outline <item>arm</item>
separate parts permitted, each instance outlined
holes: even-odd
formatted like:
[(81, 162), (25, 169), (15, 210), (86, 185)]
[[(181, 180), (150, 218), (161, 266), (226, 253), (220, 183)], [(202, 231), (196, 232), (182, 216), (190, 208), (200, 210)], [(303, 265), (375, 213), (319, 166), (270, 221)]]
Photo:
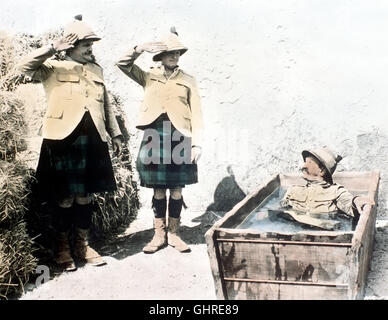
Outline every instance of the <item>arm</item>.
[(112, 105), (110, 102), (108, 94), (106, 89), (104, 86), (104, 105), (106, 120), (105, 125), (108, 133), (112, 139), (113, 148), (114, 152), (118, 154), (121, 152), (122, 140), (122, 134), (115, 115), (114, 112)]
[(354, 217), (354, 212), (352, 211), (357, 209), (353, 202), (354, 198), (354, 196), (347, 190), (344, 187), (340, 186), (337, 190), (337, 204), (337, 208), (343, 212), (347, 215)]
[(147, 73), (142, 70), (141, 68), (134, 64), (135, 60), (139, 57), (141, 53), (138, 53), (135, 49), (132, 49), (123, 57), (116, 63), (116, 66), (125, 74), (130, 78), (139, 84), (143, 87), (145, 86), (146, 82)]
[(48, 77), (53, 70), (53, 66), (48, 62), (45, 61), (56, 53), (74, 47), (74, 44), (77, 39), (77, 36), (73, 34), (70, 34), (64, 38), (58, 40), (51, 45), (45, 46), (36, 50), (32, 52), (22, 59), (19, 66), (20, 71), (35, 80), (42, 81), (48, 78)]
[(137, 46), (132, 49), (116, 63), (116, 66), (129, 77), (133, 80), (139, 84), (144, 87), (146, 83), (147, 75), (148, 73), (144, 71), (134, 63), (137, 58), (145, 51), (151, 53), (161, 51), (166, 49), (166, 46), (158, 42), (153, 43), (147, 43)]
[(203, 127), (204, 129), (203, 120), (203, 115), (202, 110), (199, 93), (197, 87), (195, 80), (190, 91), (189, 102), (191, 110), (192, 116), (191, 122), (192, 128), (192, 142), (193, 146), (201, 146), (203, 137)]
[(45, 61), (56, 53), (56, 50), (50, 45), (38, 49), (32, 52), (23, 58), (20, 63), (19, 67), (20, 71), (33, 79), (38, 81), (42, 81), (48, 78), (53, 69), (50, 63)]
[(354, 217), (354, 211), (356, 211), (360, 214), (366, 211), (366, 209), (375, 204), (373, 201), (366, 197), (358, 196), (354, 196), (348, 191), (343, 187), (339, 187), (337, 193), (337, 207), (342, 211), (348, 215)]
[(202, 110), (199, 93), (197, 87), (195, 80), (191, 88), (189, 98), (189, 102), (191, 110), (192, 116), (191, 122), (192, 130), (192, 162), (197, 163), (200, 157), (202, 152), (203, 130), (204, 125), (203, 124), (203, 115)]

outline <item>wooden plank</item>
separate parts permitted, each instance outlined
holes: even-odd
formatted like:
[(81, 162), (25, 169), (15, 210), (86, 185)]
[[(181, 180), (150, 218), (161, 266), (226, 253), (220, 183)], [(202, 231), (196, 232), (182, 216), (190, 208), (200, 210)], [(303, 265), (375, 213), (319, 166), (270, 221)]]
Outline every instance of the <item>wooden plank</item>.
[(349, 247), (353, 246), (349, 242), (343, 243), (319, 242), (313, 242), (295, 241), (291, 241), (271, 240), (249, 239), (241, 239), (221, 238), (216, 238), (217, 242), (226, 242), (233, 243), (231, 242), (240, 243), (249, 243), (268, 244), (299, 245), (323, 246), (345, 247)]
[(329, 283), (330, 282), (325, 283), (315, 282), (292, 281), (276, 280), (265, 280), (249, 279), (229, 278), (224, 278), (225, 281), (238, 282), (244, 282), (249, 283), (247, 282), (258, 283), (276, 284), (289, 285), (295, 285), (314, 286), (335, 287), (346, 287), (347, 289), (348, 285), (347, 284)]
[[(369, 268), (370, 261), (373, 249), (377, 209), (374, 205), (372, 208), (361, 215), (355, 231), (352, 243), (352, 255), (351, 274), (349, 296), (350, 299), (360, 299), (363, 297), (365, 289), (365, 284)], [(372, 176), (371, 182), (368, 191), (368, 196), (377, 203), (379, 179), (379, 171), (374, 171), (371, 176)]]
[(349, 247), (320, 247), (300, 245), (268, 244), (225, 242), (219, 242), (220, 262), (223, 272), (225, 278), (231, 278), (265, 280), (304, 281), (308, 282), (348, 284), (349, 276), (349, 263), (348, 259)]
[(210, 229), (205, 233), (205, 239), (207, 246), (207, 250), (211, 269), (214, 282), (217, 299), (225, 299), (227, 295), (227, 291), (225, 285), (223, 281), (223, 276), (220, 264), (221, 259), (220, 254), (218, 248), (218, 244), (214, 237), (215, 229), (214, 227)]
[(228, 299), (243, 300), (323, 300), (321, 299), (330, 300), (342, 300), (347, 299), (347, 288), (342, 286), (335, 287), (315, 286), (296, 285), (261, 283), (238, 282), (232, 281), (227, 281), (226, 285), (228, 293)]
[(256, 230), (244, 229), (236, 229), (218, 228), (215, 230), (216, 234), (216, 239), (244, 239), (249, 240), (254, 239), (270, 239), (282, 241), (291, 241), (314, 242), (351, 243), (353, 236), (353, 232), (333, 231), (309, 231), (294, 233), (290, 233), (260, 232)]

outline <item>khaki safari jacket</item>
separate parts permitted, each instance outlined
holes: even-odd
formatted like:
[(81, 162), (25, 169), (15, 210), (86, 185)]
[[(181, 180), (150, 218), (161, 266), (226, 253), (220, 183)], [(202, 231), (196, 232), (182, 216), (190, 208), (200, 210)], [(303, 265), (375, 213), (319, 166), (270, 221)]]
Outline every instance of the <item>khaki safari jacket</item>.
[(109, 102), (106, 89), (104, 83), (102, 69), (99, 65), (92, 63), (80, 64), (67, 57), (63, 60), (58, 60), (51, 58), (55, 51), (51, 46), (45, 46), (32, 52), (21, 61), (20, 68), (21, 72), (29, 76), (34, 80), (42, 81), (44, 87), (48, 106), (44, 118), (42, 128), (42, 134), (43, 138), (56, 140), (61, 140), (68, 136), (76, 127), (82, 119), (85, 112), (89, 111), (92, 119), (102, 140), (106, 142), (108, 133), (112, 138), (122, 135), (112, 109), (112, 107)]
[(141, 129), (142, 127), (151, 123), (160, 115), (166, 112), (173, 125), (184, 135), (188, 137), (192, 137), (192, 145), (200, 146), (202, 142), (203, 124), (203, 118), (199, 95), (195, 79), (179, 68), (176, 69), (168, 80), (164, 75), (164, 67), (153, 68), (148, 72), (144, 71), (133, 62), (141, 55), (133, 49), (115, 64), (125, 73), (125, 74), (144, 88), (145, 94), (141, 105), (136, 127)]
[(309, 182), (305, 185), (296, 185), (289, 188), (280, 204), (284, 207), (291, 206), (293, 210), (301, 212), (317, 218), (323, 217), (327, 219), (327, 215), (334, 219), (339, 210), (349, 216), (354, 216), (353, 209), (355, 209), (353, 202), (354, 196), (342, 186), (337, 184), (332, 184), (325, 182)]

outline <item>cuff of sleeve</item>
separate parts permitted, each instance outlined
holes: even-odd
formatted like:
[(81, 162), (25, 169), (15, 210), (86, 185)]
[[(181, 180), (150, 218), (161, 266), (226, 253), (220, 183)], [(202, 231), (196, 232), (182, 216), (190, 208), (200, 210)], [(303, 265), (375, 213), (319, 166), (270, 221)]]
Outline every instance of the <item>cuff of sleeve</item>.
[(357, 210), (357, 207), (355, 203), (355, 199), (359, 197), (360, 196), (355, 196), (354, 198), (353, 196), (352, 204), (352, 208), (356, 210)]

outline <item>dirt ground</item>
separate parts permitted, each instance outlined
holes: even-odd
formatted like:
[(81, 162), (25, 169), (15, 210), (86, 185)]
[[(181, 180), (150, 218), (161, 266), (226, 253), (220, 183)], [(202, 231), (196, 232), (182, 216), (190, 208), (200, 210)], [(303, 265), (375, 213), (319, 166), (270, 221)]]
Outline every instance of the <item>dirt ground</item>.
[[(37, 287), (30, 285), (20, 300), (51, 299), (62, 299), (66, 300), (91, 299), (168, 300), (211, 300), (216, 298), (205, 241), (204, 234), (216, 220), (220, 217), (219, 213), (211, 213), (204, 215), (200, 213), (187, 210), (183, 212), (182, 225), (182, 237), (189, 245), (192, 251), (188, 253), (180, 253), (171, 247), (165, 248), (154, 254), (149, 255), (142, 253), (142, 247), (152, 238), (152, 211), (145, 207), (140, 210), (137, 218), (120, 238), (113, 242), (97, 245), (99, 251), (107, 261), (107, 265), (100, 267), (84, 266), (72, 273), (64, 273)], [(366, 287), (365, 299), (388, 299), (388, 220), (377, 220), (376, 229), (375, 245)]]
[(98, 244), (94, 247), (103, 255), (108, 265), (96, 267), (86, 265), (74, 272), (64, 273), (37, 287), (30, 285), (20, 300), (49, 299), (63, 299), (67, 300), (90, 299), (173, 300), (191, 299), (196, 300), (216, 299), (204, 235), (217, 218), (214, 214), (210, 214), (208, 219), (198, 216), (202, 213), (188, 211), (183, 211), (182, 226), (182, 238), (190, 245), (191, 253), (180, 253), (171, 247), (167, 247), (154, 254), (144, 254), (141, 249), (153, 237), (152, 224), (153, 213), (148, 207), (140, 210), (137, 218), (120, 238), (110, 244)]

